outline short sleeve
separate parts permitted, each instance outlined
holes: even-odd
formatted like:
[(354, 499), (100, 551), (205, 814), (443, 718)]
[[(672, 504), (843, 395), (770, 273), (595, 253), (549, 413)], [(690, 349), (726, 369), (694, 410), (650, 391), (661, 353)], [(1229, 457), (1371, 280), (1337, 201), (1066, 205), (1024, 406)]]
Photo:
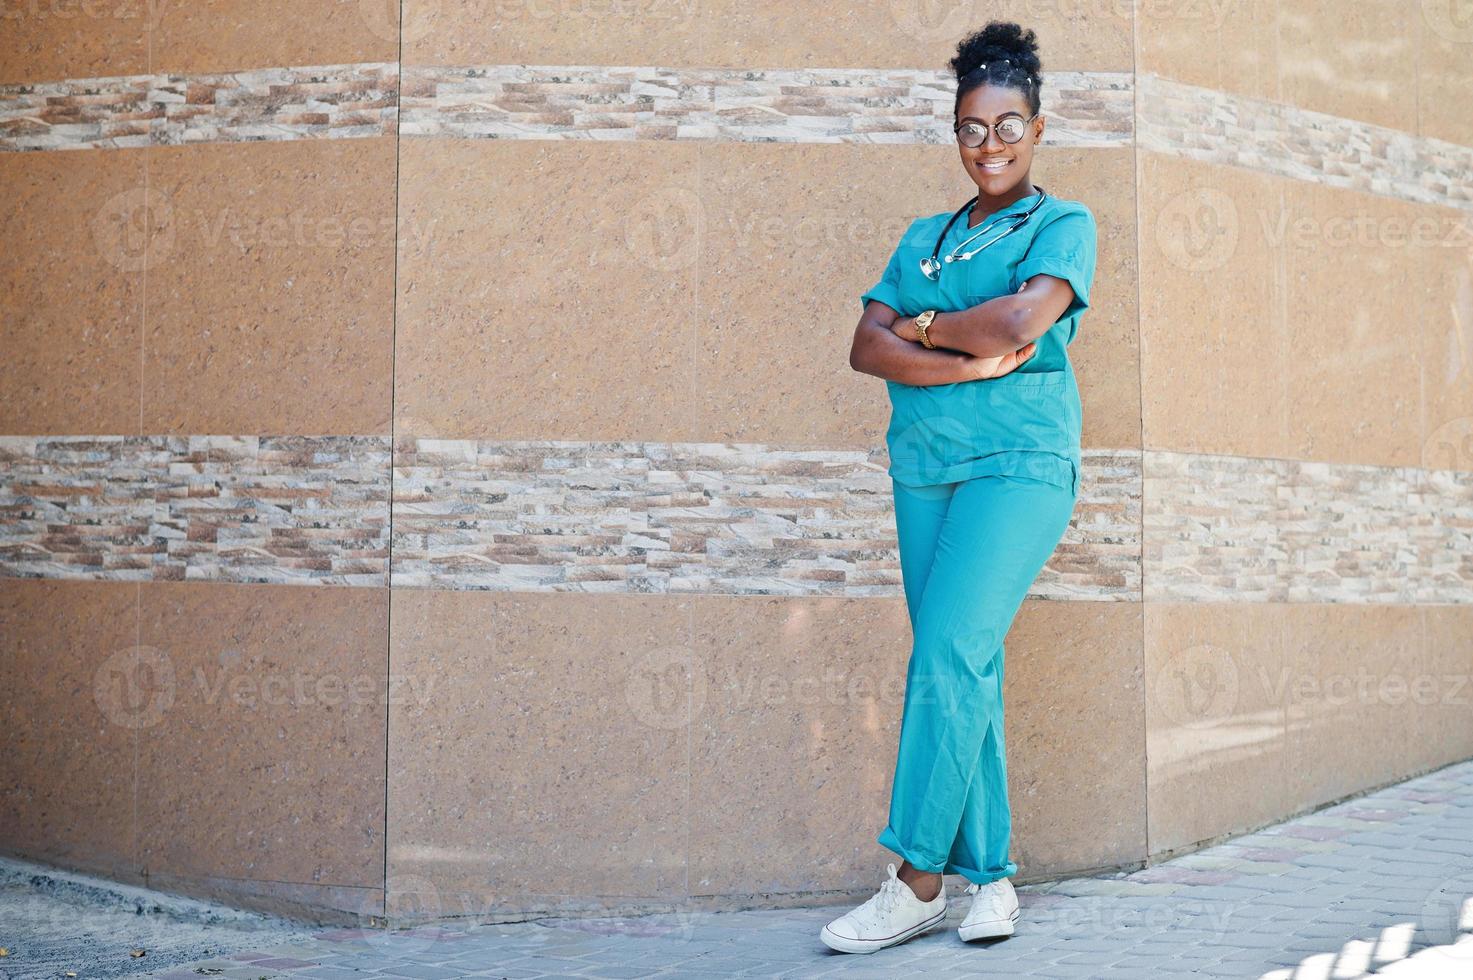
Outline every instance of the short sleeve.
[(1020, 283), (1041, 272), (1070, 282), (1075, 296), (1059, 319), (1066, 319), (1088, 308), (1090, 291), (1095, 273), (1097, 232), (1096, 221), (1091, 211), (1082, 205), (1057, 215), (1040, 228), (1014, 273)]
[(860, 297), (862, 311), (870, 300), (877, 300), (902, 313), (900, 294), (901, 282), (901, 266), (900, 249), (898, 245), (892, 253), (880, 280)]

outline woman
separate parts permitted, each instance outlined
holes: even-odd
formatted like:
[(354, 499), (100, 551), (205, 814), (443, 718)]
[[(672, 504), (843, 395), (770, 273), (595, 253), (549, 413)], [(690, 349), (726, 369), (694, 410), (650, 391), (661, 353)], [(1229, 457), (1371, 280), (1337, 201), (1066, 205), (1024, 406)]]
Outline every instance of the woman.
[(1010, 935), (1018, 915), (1011, 860), (1003, 713), (1004, 637), (1031, 584), (1055, 548), (1070, 521), (1079, 488), (1081, 409), (1077, 383), (1066, 351), (1086, 307), (1095, 269), (1096, 219), (1084, 204), (1050, 195), (1029, 180), (1034, 149), (1044, 133), (1036, 36), (1015, 24), (992, 22), (960, 43), (951, 67), (957, 77), (955, 127), (961, 163), (978, 190), (971, 207), (917, 219), (901, 238), (880, 281), (866, 293), (850, 359), (853, 369), (885, 379), (893, 409), (887, 434), (903, 584), (914, 635), (888, 821), (877, 841), (904, 859), (872, 899), (823, 927), (821, 940), (838, 951), (871, 953), (939, 926), (946, 914), (944, 873), (962, 874), (976, 897), (959, 931), (963, 940)]

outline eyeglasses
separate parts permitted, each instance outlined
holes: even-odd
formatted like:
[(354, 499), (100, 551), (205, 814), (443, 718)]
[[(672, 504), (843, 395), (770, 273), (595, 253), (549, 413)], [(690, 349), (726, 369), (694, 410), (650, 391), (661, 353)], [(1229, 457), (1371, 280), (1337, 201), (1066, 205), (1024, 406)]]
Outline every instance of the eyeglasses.
[(981, 147), (985, 142), (990, 128), (995, 129), (1000, 140), (1009, 144), (1017, 143), (1026, 133), (1028, 124), (1039, 114), (1036, 113), (1025, 120), (1018, 116), (1010, 116), (998, 121), (992, 128), (986, 123), (970, 121), (954, 128), (957, 139), (964, 146), (971, 148)]

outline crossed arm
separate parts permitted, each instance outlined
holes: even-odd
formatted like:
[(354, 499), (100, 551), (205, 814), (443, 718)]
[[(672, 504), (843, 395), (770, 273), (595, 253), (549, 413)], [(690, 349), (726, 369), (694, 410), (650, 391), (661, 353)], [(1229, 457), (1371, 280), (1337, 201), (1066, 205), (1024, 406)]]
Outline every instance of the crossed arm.
[(987, 379), (1011, 372), (1033, 354), (1035, 339), (1047, 331), (1068, 308), (1074, 293), (1067, 280), (1040, 273), (1027, 280), (1017, 293), (995, 298), (961, 311), (937, 313), (926, 332), (936, 350), (921, 345), (912, 317), (902, 316), (888, 305), (874, 300), (868, 302), (857, 326), (850, 355), (851, 369), (904, 384), (926, 386)]

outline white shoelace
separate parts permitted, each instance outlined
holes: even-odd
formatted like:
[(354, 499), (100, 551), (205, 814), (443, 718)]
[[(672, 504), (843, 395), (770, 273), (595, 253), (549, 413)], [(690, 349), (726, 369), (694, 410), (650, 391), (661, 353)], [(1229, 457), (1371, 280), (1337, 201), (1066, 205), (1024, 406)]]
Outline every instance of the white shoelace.
[(892, 910), (903, 895), (902, 889), (908, 890), (908, 886), (899, 879), (894, 864), (889, 864), (888, 869), (888, 877), (879, 890), (865, 905), (871, 904), (881, 912), (888, 912)]
[[(999, 889), (989, 887), (987, 901), (989, 909), (994, 912), (1000, 913), (1003, 906), (1002, 897)], [(966, 889), (966, 894), (974, 896), (982, 890), (982, 886), (976, 883), (970, 883)]]
[(880, 907), (883, 911), (892, 911), (902, 896), (902, 890), (908, 887), (893, 874), (883, 884), (878, 895)]

